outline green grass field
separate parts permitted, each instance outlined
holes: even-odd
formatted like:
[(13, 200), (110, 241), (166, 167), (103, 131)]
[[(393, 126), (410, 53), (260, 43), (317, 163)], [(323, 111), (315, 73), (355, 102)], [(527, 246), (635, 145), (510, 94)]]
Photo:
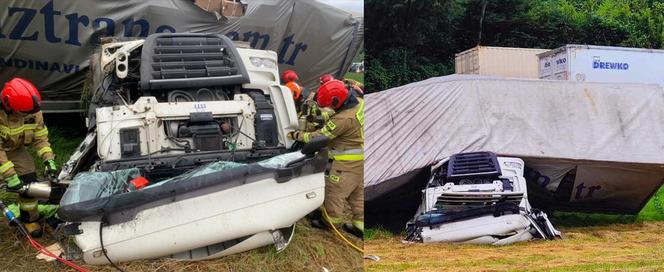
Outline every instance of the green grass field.
[[(565, 227), (569, 228), (578, 227), (582, 227), (603, 226), (617, 224), (626, 224), (650, 222), (664, 221), (664, 186), (658, 190), (658, 191), (648, 202), (638, 214), (634, 215), (597, 214), (582, 213), (560, 212), (554, 213), (551, 219), (555, 227)], [(366, 241), (377, 239), (394, 237), (396, 234), (380, 229), (367, 229), (365, 236)]]
[(535, 241), (525, 242), (504, 246), (477, 245), (440, 243), (434, 244), (402, 244), (400, 236), (392, 236), (383, 232), (374, 232), (374, 239), (365, 242), (365, 253), (381, 256), (381, 261), (365, 261), (365, 271), (549, 271), (664, 271), (664, 221), (649, 222), (580, 227), (561, 227), (564, 236), (563, 240)]
[(364, 84), (364, 73), (348, 73), (343, 77), (346, 78), (351, 79), (359, 82)]
[(546, 241), (533, 241), (498, 247), (482, 245), (440, 244), (401, 244), (402, 234), (396, 234), (380, 229), (368, 229), (365, 235), (365, 254), (374, 254), (383, 258), (378, 262), (365, 260), (365, 270), (370, 271), (548, 271), (664, 271), (664, 210), (662, 206), (664, 199), (664, 186), (655, 195), (637, 215), (620, 215), (569, 213), (555, 213), (551, 218), (554, 224), (563, 234), (564, 240)]
[[(277, 254), (273, 247), (269, 246), (213, 260), (196, 262), (182, 262), (166, 259), (135, 261), (118, 265), (126, 271), (321, 271), (325, 268), (331, 271), (362, 271), (362, 255), (343, 242), (331, 232), (312, 228), (304, 218), (297, 223), (295, 236), (286, 250)], [(55, 262), (49, 263), (34, 258), (37, 254), (17, 232), (13, 227), (9, 227), (4, 219), (0, 219), (0, 271), (65, 271), (67, 267)], [(56, 160), (60, 166), (66, 161), (85, 135), (84, 125), (77, 115), (56, 116), (46, 116), (50, 141), (57, 156)], [(117, 271), (110, 266), (99, 266), (83, 265), (91, 271)], [(13, 202), (17, 195), (0, 191), (0, 199)], [(55, 242), (49, 234), (39, 240), (45, 247)], [(353, 243), (362, 245), (362, 241), (345, 233)], [(35, 162), (41, 165), (41, 161), (36, 158)], [(77, 264), (83, 264), (81, 260)]]

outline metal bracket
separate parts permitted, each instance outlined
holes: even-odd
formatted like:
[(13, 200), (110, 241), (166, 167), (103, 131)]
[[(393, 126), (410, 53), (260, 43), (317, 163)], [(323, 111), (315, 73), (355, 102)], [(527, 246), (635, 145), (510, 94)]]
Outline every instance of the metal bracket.
[(128, 59), (131, 52), (132, 51), (143, 45), (144, 39), (131, 41), (110, 43), (102, 45), (101, 68), (106, 72), (110, 72), (110, 70), (113, 66), (109, 65), (114, 62), (115, 62), (116, 77), (120, 78), (124, 78), (127, 76), (128, 66)]
[(283, 235), (280, 230), (273, 230), (275, 231), (270, 231), (272, 235), (275, 247), (277, 252), (281, 252), (282, 251), (287, 247), (288, 243)]
[(81, 223), (69, 223), (61, 227), (62, 232), (66, 235), (69, 236), (82, 234), (84, 232), (79, 228), (80, 224)]

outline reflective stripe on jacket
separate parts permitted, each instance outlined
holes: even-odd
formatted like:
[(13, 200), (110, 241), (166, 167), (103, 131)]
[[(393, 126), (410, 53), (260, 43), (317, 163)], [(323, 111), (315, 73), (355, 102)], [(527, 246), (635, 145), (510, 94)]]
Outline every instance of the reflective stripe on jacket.
[(298, 141), (308, 142), (312, 139), (319, 136), (324, 136), (331, 139), (328, 145), (328, 151), (333, 162), (333, 168), (337, 168), (358, 175), (363, 175), (363, 143), (364, 139), (363, 134), (364, 116), (363, 112), (364, 108), (364, 100), (358, 99), (359, 104), (352, 108), (339, 111), (332, 115), (329, 121), (321, 128), (313, 132), (309, 132), (297, 133)]
[(10, 113), (10, 114), (0, 110), (0, 143), (2, 147), (0, 150), (0, 174), (4, 179), (15, 174), (13, 162), (7, 156), (6, 152), (16, 150), (26, 145), (32, 145), (38, 154), (43, 160), (54, 159), (54, 155), (48, 139), (48, 130), (44, 124), (43, 116), (41, 112), (26, 115)]

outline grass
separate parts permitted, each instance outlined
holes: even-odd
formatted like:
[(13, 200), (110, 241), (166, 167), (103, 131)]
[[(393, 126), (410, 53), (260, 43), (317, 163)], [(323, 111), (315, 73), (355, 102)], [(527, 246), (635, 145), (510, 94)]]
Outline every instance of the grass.
[[(213, 260), (194, 262), (185, 262), (162, 258), (155, 260), (143, 260), (118, 264), (124, 271), (323, 271), (323, 267), (333, 271), (361, 271), (363, 263), (360, 254), (344, 244), (331, 232), (315, 229), (303, 220), (298, 222), (293, 240), (286, 250), (280, 253), (276, 253), (273, 247), (269, 246)], [(0, 271), (65, 271), (65, 266), (55, 262), (49, 263), (35, 259), (36, 252), (28, 246), (14, 230), (5, 224), (0, 224), (0, 249), (3, 249), (3, 253), (0, 257)], [(117, 271), (109, 265), (98, 266), (85, 265), (81, 260), (76, 263), (82, 265), (91, 271)], [(54, 242), (49, 238), (41, 238), (39, 241), (46, 246)], [(362, 242), (351, 238), (354, 243)]]
[(556, 226), (569, 227), (599, 226), (615, 224), (623, 224), (638, 223), (654, 221), (664, 221), (664, 187), (661, 187), (655, 195), (653, 196), (639, 213), (635, 215), (621, 215), (599, 214), (569, 213), (555, 213), (552, 219)]
[(363, 84), (364, 84), (364, 73), (352, 73), (348, 72), (344, 77), (345, 78), (354, 80), (359, 82)]
[(381, 260), (377, 262), (365, 261), (365, 270), (370, 271), (614, 271), (618, 270), (655, 271), (664, 269), (664, 222), (645, 222), (630, 224), (618, 224), (595, 227), (562, 227), (565, 239), (550, 241), (533, 241), (498, 247), (485, 245), (443, 244), (402, 244), (400, 236), (385, 237), (364, 242), (366, 254), (380, 255)]
[[(58, 166), (62, 166), (68, 159), (78, 145), (85, 136), (85, 126), (79, 115), (65, 114), (67, 115), (56, 115), (46, 122), (49, 132), (49, 141), (56, 156), (55, 160)], [(40, 177), (43, 176), (43, 160), (36, 155), (36, 151), (32, 147), (28, 147), (28, 151), (32, 154), (37, 171), (37, 173)], [(15, 202), (17, 198), (16, 194), (3, 191), (0, 191), (0, 200), (10, 203)]]
[(563, 232), (564, 239), (552, 241), (534, 241), (498, 247), (483, 245), (442, 244), (403, 244), (401, 240), (403, 236), (379, 229), (367, 229), (365, 237), (365, 254), (377, 255), (381, 257), (380, 262), (365, 261), (365, 271), (548, 271), (664, 271), (664, 210), (661, 203), (664, 199), (664, 186), (655, 195), (638, 215), (619, 215), (568, 213), (555, 213), (552, 217), (555, 226)]
[[(283, 252), (277, 254), (272, 246), (263, 247), (246, 252), (208, 261), (190, 262), (184, 262), (167, 259), (148, 260), (134, 261), (118, 265), (126, 271), (323, 271), (324, 267), (332, 271), (361, 271), (363, 265), (361, 255), (343, 242), (331, 232), (313, 228), (304, 219), (296, 224), (296, 232), (292, 242)], [(14, 229), (0, 220), (0, 271), (66, 271), (66, 267), (56, 262), (47, 262), (35, 259), (36, 253)], [(50, 141), (53, 147), (58, 165), (63, 165), (85, 135), (84, 126), (77, 115), (46, 116)], [(92, 271), (116, 271), (110, 265), (100, 266), (84, 265), (80, 259), (77, 263)], [(17, 195), (0, 191), (0, 199), (12, 201)], [(55, 242), (50, 234), (39, 240), (45, 247)], [(362, 241), (347, 234), (353, 243), (362, 245)], [(35, 162), (41, 164), (41, 160), (36, 158)]]

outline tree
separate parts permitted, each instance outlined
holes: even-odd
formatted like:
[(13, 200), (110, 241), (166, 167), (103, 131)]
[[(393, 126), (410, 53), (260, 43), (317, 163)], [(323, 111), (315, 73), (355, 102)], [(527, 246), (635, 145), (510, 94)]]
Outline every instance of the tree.
[[(555, 48), (570, 43), (651, 48), (662, 48), (664, 44), (664, 0), (446, 0), (365, 0), (366, 18), (366, 91), (370, 92), (383, 90), (432, 77), (454, 73), (454, 55), (478, 44), (496, 46), (539, 48)], [(482, 19), (482, 40), (478, 41), (480, 29), (480, 19)], [(486, 3), (486, 9), (482, 17), (482, 8)]]

